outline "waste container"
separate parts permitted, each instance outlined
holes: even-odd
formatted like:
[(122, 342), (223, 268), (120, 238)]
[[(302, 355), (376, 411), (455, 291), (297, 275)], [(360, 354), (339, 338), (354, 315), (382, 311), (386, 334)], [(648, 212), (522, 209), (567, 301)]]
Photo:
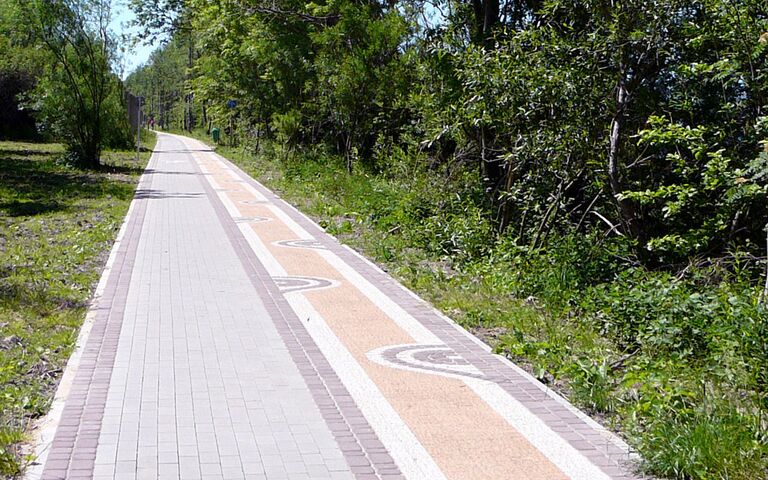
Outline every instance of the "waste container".
[(220, 139), (220, 130), (217, 128), (213, 128), (211, 131), (213, 141), (218, 144)]

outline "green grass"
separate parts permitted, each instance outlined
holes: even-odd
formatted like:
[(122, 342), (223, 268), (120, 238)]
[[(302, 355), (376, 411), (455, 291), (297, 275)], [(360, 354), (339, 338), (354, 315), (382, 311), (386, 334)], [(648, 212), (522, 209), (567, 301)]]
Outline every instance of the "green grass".
[[(533, 251), (506, 238), (494, 239), (471, 177), (425, 171), (417, 166), (418, 159), (398, 159), (392, 171), (375, 174), (360, 169), (352, 176), (345, 174), (343, 160), (317, 152), (287, 153), (267, 142), (257, 156), (243, 148), (221, 147), (217, 150), (320, 223), (327, 231), (357, 249), (472, 332), (628, 440), (645, 459), (640, 468), (659, 477), (685, 480), (768, 479), (768, 311), (756, 303), (760, 288), (754, 269), (691, 268), (678, 278), (667, 273), (643, 270), (617, 259), (624, 257), (624, 246), (601, 235), (560, 236), (552, 238), (546, 251)], [(206, 141), (202, 131), (193, 136)]]
[(64, 150), (59, 144), (0, 142), (0, 476), (12, 478), (20, 473), (29, 458), (25, 458), (23, 448), (31, 423), (46, 413), (85, 314), (88, 302), (149, 155), (144, 151), (137, 163), (134, 152), (105, 152), (102, 159), (104, 167), (95, 171), (82, 171), (65, 165), (61, 160)]

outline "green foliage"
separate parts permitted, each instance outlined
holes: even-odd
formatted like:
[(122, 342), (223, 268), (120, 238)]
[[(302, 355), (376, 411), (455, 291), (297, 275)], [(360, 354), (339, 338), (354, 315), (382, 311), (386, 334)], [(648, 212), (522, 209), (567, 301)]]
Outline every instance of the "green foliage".
[(301, 130), (301, 113), (295, 110), (293, 110), (283, 113), (277, 113), (273, 114), (272, 121), (276, 139), (282, 144), (286, 145), (290, 145), (295, 141)]
[(35, 86), (36, 78), (40, 76), (44, 67), (51, 60), (46, 52), (38, 47), (38, 38), (29, 32), (33, 31), (30, 18), (25, 15), (20, 3), (16, 1), (5, 1), (0, 10), (0, 51), (4, 52), (0, 58), (0, 138), (34, 139), (37, 135), (35, 121), (29, 110), (23, 107), (24, 99)]
[(34, 118), (21, 105), (20, 99), (34, 87), (34, 78), (25, 72), (15, 71), (0, 71), (0, 138), (34, 139), (37, 134)]
[(699, 478), (706, 479), (749, 479), (760, 478), (760, 472), (765, 470), (768, 436), (759, 418), (746, 416), (728, 403), (728, 398), (716, 402), (710, 400), (714, 405), (704, 405), (682, 411), (670, 405), (644, 427), (638, 449), (645, 459), (647, 470), (675, 479)]
[(587, 301), (595, 303), (584, 307), (589, 310), (600, 312), (600, 316), (594, 319), (601, 330), (615, 340), (621, 348), (628, 350), (642, 348), (650, 354), (667, 355), (674, 353), (684, 358), (707, 355), (707, 333), (718, 304), (714, 294), (706, 295), (691, 291), (685, 283), (678, 282), (666, 275), (656, 275), (649, 278), (625, 278), (621, 281), (606, 285)]
[[(370, 171), (392, 171), (392, 159), (380, 153), (397, 150), (435, 166), (477, 165), (480, 176), (474, 180), (485, 192), (483, 220), (535, 250), (546, 246), (552, 236), (571, 231), (588, 234), (596, 229), (627, 238), (633, 257), (645, 265), (675, 268), (694, 255), (716, 255), (735, 246), (756, 252), (768, 207), (764, 185), (747, 174), (765, 136), (764, 119), (768, 20), (763, 3), (752, 0), (732, 6), (713, 0), (691, 4), (677, 0), (632, 1), (609, 6), (597, 1), (506, 2), (483, 0), (471, 9), (466, 2), (440, 1), (441, 21), (429, 22), (418, 2), (384, 3), (338, 1), (304, 4), (290, 0), (276, 4), (192, 1), (133, 4), (145, 28), (163, 31), (162, 17), (174, 37), (138, 76), (149, 99), (156, 96), (158, 85), (176, 82), (161, 109), (188, 112), (189, 95), (179, 93), (192, 86), (196, 113), (209, 130), (212, 125), (231, 132), (230, 139), (261, 146), (261, 139), (278, 137), (294, 150), (322, 145), (329, 151), (344, 154), (348, 170), (360, 162)], [(181, 43), (188, 49), (187, 68), (182, 63)], [(236, 108), (226, 107), (230, 99), (238, 100)]]
[[(31, 96), (33, 100), (29, 105), (34, 110), (39, 123), (40, 131), (50, 137), (59, 139), (66, 144), (73, 164), (92, 167), (99, 164), (102, 148), (128, 148), (133, 142), (133, 136), (127, 119), (126, 108), (122, 96), (123, 92), (116, 78), (109, 77), (105, 80), (106, 86), (103, 99), (93, 103), (87, 100), (82, 103), (72, 92), (70, 82), (59, 68), (48, 69), (39, 80)], [(84, 83), (80, 83), (78, 88), (89, 89)]]
[(153, 52), (150, 57), (148, 64), (140, 67), (129, 75), (125, 82), (125, 89), (137, 96), (145, 97), (143, 112), (148, 117), (154, 119), (157, 126), (165, 129), (180, 128), (184, 127), (184, 108), (185, 80), (187, 57), (188, 52), (186, 47), (181, 39), (175, 39)]
[(587, 358), (581, 358), (574, 362), (567, 373), (569, 380), (569, 386), (572, 392), (571, 397), (577, 403), (585, 406), (591, 410), (604, 413), (614, 411), (616, 402), (614, 380), (611, 374), (610, 367), (603, 358), (598, 364), (594, 360)]
[(444, 206), (444, 211), (438, 211), (426, 220), (422, 233), (428, 251), (451, 258), (458, 262), (469, 259), (482, 257), (489, 249), (488, 239), (493, 237), (493, 227), (485, 215), (484, 210), (472, 202), (457, 198)]
[(101, 152), (104, 147), (126, 147), (131, 141), (119, 80), (111, 70), (115, 47), (108, 31), (110, 0), (40, 0), (19, 4), (24, 15), (29, 19), (38, 45), (47, 51), (52, 61), (42, 72), (28, 104), (36, 113), (44, 131), (61, 140), (67, 145), (71, 159), (80, 166), (92, 168), (99, 166)]
[(12, 446), (16, 445), (24, 440), (24, 436), (22, 432), (14, 429), (0, 427), (0, 474), (10, 477), (20, 474), (21, 470), (16, 458), (16, 451)]
[(649, 238), (647, 247), (662, 254), (672, 254), (683, 258), (704, 250), (713, 248), (711, 244), (725, 238), (728, 230), (735, 227), (734, 222), (748, 206), (762, 203), (768, 191), (765, 187), (747, 178), (748, 163), (736, 168), (737, 159), (727, 157), (726, 149), (713, 146), (705, 139), (711, 136), (706, 128), (685, 126), (671, 123), (665, 118), (651, 116), (648, 120), (648, 128), (638, 132), (639, 145), (666, 151), (667, 170), (676, 181), (657, 185), (655, 189), (626, 192), (622, 197), (633, 200), (644, 207), (651, 206), (660, 211), (662, 217), (669, 227), (666, 234)]
[[(295, 147), (311, 145), (321, 141), (346, 156), (348, 170), (361, 159), (370, 166), (377, 143), (396, 135), (403, 109), (397, 104), (405, 89), (408, 76), (401, 63), (399, 49), (406, 37), (408, 26), (397, 10), (390, 10), (375, 2), (360, 3), (343, 1), (307, 5), (290, 1), (274, 7), (258, 4), (246, 6), (230, 2), (214, 3), (193, 0), (189, 5), (201, 57), (193, 67), (195, 95), (202, 97), (210, 125), (262, 135), (273, 132)], [(230, 99), (238, 100), (236, 109), (226, 108)]]

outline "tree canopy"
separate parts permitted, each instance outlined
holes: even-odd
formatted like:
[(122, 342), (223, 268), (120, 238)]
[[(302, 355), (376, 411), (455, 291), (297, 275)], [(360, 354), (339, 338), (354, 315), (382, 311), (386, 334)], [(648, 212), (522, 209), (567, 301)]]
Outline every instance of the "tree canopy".
[[(629, 241), (637, 261), (650, 266), (684, 263), (688, 257), (723, 252), (737, 245), (750, 245), (755, 252), (763, 244), (766, 207), (765, 183), (760, 160), (765, 134), (766, 57), (768, 49), (768, 23), (765, 2), (707, 0), (694, 2), (673, 0), (612, 2), (526, 1), (351, 2), (244, 2), (190, 0), (134, 4), (141, 23), (149, 30), (175, 32), (171, 41), (128, 84), (156, 101), (156, 113), (173, 111), (172, 105), (195, 98), (196, 123), (235, 124), (241, 137), (275, 136), (300, 149), (321, 144), (344, 155), (350, 172), (357, 163), (374, 170), (388, 168), (380, 153), (396, 147), (425, 157), (430, 166), (442, 162), (478, 165), (478, 179), (485, 184), (487, 205), (500, 233), (513, 224), (518, 241), (540, 248), (551, 230), (602, 228)], [(183, 42), (190, 42), (186, 67), (181, 59)], [(226, 106), (236, 98), (237, 108)]]
[[(126, 117), (122, 85), (113, 69), (117, 59), (115, 38), (109, 27), (113, 4), (108, 0), (41, 0), (29, 1), (7, 0), (4, 4), (0, 42), (7, 43), (8, 53), (0, 65), (0, 78), (9, 83), (7, 103), (11, 118), (18, 117), (27, 122), (26, 128), (67, 143), (70, 161), (81, 166), (94, 167), (99, 165), (101, 151), (106, 146), (124, 146), (131, 141)], [(17, 129), (9, 124), (9, 132)], [(34, 126), (29, 122), (34, 117)]]

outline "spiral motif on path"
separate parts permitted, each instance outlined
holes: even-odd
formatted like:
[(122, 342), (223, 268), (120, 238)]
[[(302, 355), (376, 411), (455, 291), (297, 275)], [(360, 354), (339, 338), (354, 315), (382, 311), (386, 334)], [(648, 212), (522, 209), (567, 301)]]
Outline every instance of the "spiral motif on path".
[(249, 216), (247, 217), (234, 217), (233, 220), (237, 223), (244, 223), (261, 222), (265, 222), (270, 221), (273, 219), (268, 217), (254, 216)]
[(316, 277), (286, 276), (284, 277), (273, 277), (273, 281), (275, 282), (282, 293), (287, 293), (328, 288), (338, 286), (338, 282), (324, 278)]
[(452, 377), (458, 376), (485, 379), (486, 377), (482, 372), (463, 358), (447, 345), (406, 344), (379, 348), (368, 353), (370, 359), (380, 364), (394, 368)]
[(295, 248), (320, 249), (328, 249), (325, 245), (317, 240), (311, 239), (303, 239), (301, 240), (286, 240), (274, 242), (275, 245), (286, 247)]

